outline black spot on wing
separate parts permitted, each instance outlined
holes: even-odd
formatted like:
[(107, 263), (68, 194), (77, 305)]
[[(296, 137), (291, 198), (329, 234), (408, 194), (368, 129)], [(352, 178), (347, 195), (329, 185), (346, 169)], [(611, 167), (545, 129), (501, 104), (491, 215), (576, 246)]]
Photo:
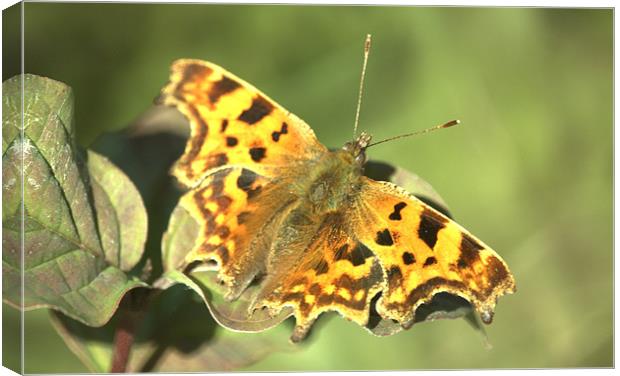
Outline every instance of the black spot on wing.
[(252, 125), (262, 120), (265, 116), (269, 115), (274, 108), (272, 104), (268, 102), (265, 98), (259, 96), (254, 99), (250, 108), (242, 112), (242, 114), (237, 119), (251, 125)]
[(250, 148), (249, 152), (251, 157), (253, 161), (258, 162), (260, 162), (266, 155), (266, 148), (262, 147), (252, 147), (254, 148)]
[(378, 232), (377, 233), (375, 240), (376, 243), (383, 246), (389, 246), (394, 244), (393, 240), (389, 230), (387, 228), (383, 230)]
[(314, 268), (315, 272), (317, 276), (323, 274), (327, 273), (329, 271), (329, 267), (325, 259), (321, 259), (321, 260)]
[(337, 261), (343, 259), (344, 259), (348, 256), (348, 252), (347, 252), (349, 245), (346, 243), (345, 243), (336, 250), (334, 256), (334, 260)]
[(479, 258), (479, 251), (485, 248), (469, 235), (463, 232), (461, 241), (460, 248), (461, 253), (458, 262), (458, 267), (463, 268), (476, 262)]
[(409, 252), (404, 252), (402, 256), (403, 260), (403, 262), (407, 265), (409, 265), (415, 263), (415, 258), (413, 254)]
[(421, 215), (421, 219), (418, 230), (418, 236), (428, 245), (430, 249), (433, 249), (437, 241), (437, 235), (440, 230), (445, 227), (445, 219), (429, 209), (425, 209)]
[(374, 256), (373, 254), (367, 247), (360, 243), (357, 243), (355, 247), (351, 251), (349, 255), (349, 261), (355, 266), (363, 265), (368, 257), (369, 258)]
[(436, 258), (431, 256), (426, 259), (423, 266), (425, 267), (428, 266), (432, 265), (437, 263), (437, 262)]
[(221, 80), (215, 82), (208, 92), (207, 94), (211, 103), (213, 104), (217, 103), (220, 98), (224, 95), (233, 91), (240, 87), (240, 84), (233, 80), (229, 78), (224, 76)]
[(257, 174), (247, 169), (242, 169), (241, 173), (237, 180), (237, 187), (246, 192), (251, 188), (253, 184), (256, 180), (258, 176)]
[(280, 131), (276, 131), (272, 132), (272, 137), (273, 141), (278, 142), (280, 138), (280, 136), (288, 133), (288, 126), (286, 122), (283, 122), (281, 127)]
[(228, 125), (228, 121), (229, 120), (226, 119), (222, 120), (222, 121), (220, 129), (220, 133), (222, 133), (226, 131)]
[(402, 218), (400, 212), (407, 204), (404, 202), (400, 202), (395, 205), (394, 206), (394, 211), (389, 215), (389, 219), (392, 220), (401, 220)]
[(247, 196), (248, 200), (250, 200), (260, 193), (262, 189), (262, 186), (258, 185), (257, 186), (247, 191)]
[(238, 143), (238, 139), (235, 137), (227, 137), (226, 139), (226, 143), (228, 147), (233, 147), (237, 145)]
[(260, 192), (262, 186), (254, 184), (258, 176), (257, 174), (251, 171), (243, 168), (241, 173), (237, 180), (237, 187), (245, 192), (246, 192), (248, 199), (250, 199)]

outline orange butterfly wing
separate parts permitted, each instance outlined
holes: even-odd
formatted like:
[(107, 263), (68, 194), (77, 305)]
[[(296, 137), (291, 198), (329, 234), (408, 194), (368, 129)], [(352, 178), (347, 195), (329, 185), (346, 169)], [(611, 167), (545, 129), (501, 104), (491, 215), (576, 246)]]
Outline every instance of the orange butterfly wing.
[(459, 225), (399, 187), (388, 182), (379, 182), (363, 177), (362, 187), (353, 217), (356, 236), (376, 255), (385, 273), (387, 285), (377, 305), (377, 311), (382, 317), (396, 320), (406, 327), (413, 323), (416, 308), (428, 301), (437, 293), (446, 292), (463, 297), (473, 305), (486, 323), (491, 321), (494, 307), (499, 296), (516, 291), (514, 279), (504, 261), (490, 248)]
[(213, 260), (220, 266), (219, 277), (229, 289), (228, 297), (232, 299), (239, 296), (256, 275), (263, 271), (269, 249), (267, 245), (279, 221), (286, 213), (286, 207), (293, 198), (287, 191), (287, 184), (282, 184), (282, 177), (297, 164), (327, 153), (327, 149), (319, 143), (310, 127), (300, 119), (287, 111), (253, 86), (213, 63), (199, 60), (181, 59), (172, 64), (169, 83), (164, 87), (158, 100), (160, 104), (176, 107), (189, 121), (191, 133), (184, 153), (174, 166), (172, 172), (179, 182), (192, 189), (182, 197), (180, 205), (192, 215), (202, 227), (193, 249), (187, 254), (185, 262)]
[(311, 128), (303, 121), (287, 111), (253, 86), (215, 64), (200, 60), (182, 59), (174, 62), (171, 68), (170, 82), (164, 88), (158, 100), (159, 103), (175, 107), (189, 119), (191, 128), (191, 136), (183, 155), (175, 165), (172, 171), (179, 181), (186, 186), (193, 187), (214, 169), (226, 165), (247, 168), (264, 176), (274, 176), (280, 172), (274, 167), (294, 165), (296, 159), (307, 160), (320, 153), (324, 153), (328, 150), (318, 142)]
[(304, 338), (311, 326), (321, 313), (331, 311), (338, 312), (348, 319), (362, 326), (366, 325), (369, 319), (370, 305), (373, 298), (382, 288), (384, 278), (379, 262), (369, 249), (352, 238), (348, 220), (344, 213), (334, 213), (326, 215), (319, 227), (312, 227), (305, 234), (302, 228), (296, 238), (286, 244), (278, 244), (287, 242), (286, 236), (275, 242), (274, 249), (291, 250), (291, 257), (283, 256), (274, 261), (274, 265), (263, 286), (263, 290), (254, 303), (255, 308), (266, 306), (276, 313), (285, 307), (293, 307), (296, 324), (292, 340), (297, 341)]
[(415, 309), (441, 291), (465, 297), (481, 313), (484, 321), (490, 321), (497, 297), (514, 291), (514, 280), (503, 260), (492, 250), (457, 224), (395, 185), (360, 177), (360, 188), (347, 206), (332, 212), (313, 214), (313, 207), (304, 206), (306, 192), (296, 192), (291, 188), (306, 178), (315, 161), (328, 156), (328, 150), (318, 142), (309, 126), (249, 84), (214, 64), (197, 60), (179, 60), (173, 64), (170, 82), (162, 91), (161, 103), (174, 106), (190, 120), (191, 135), (183, 155), (173, 168), (173, 173), (182, 184), (192, 189), (182, 197), (180, 204), (197, 220), (201, 227), (195, 246), (187, 255), (186, 262), (212, 260), (219, 264), (219, 277), (228, 288), (227, 298), (236, 299), (253, 280), (261, 279), (261, 290), (252, 307), (266, 306), (275, 313), (285, 307), (293, 307), (297, 322), (293, 339), (302, 339), (321, 312), (336, 311), (360, 325), (367, 325), (372, 298), (381, 293), (375, 309), (383, 318), (395, 320), (406, 327), (414, 323)]
[[(267, 306), (275, 312), (286, 306), (294, 308), (296, 323), (293, 341), (304, 337), (321, 312), (335, 311), (362, 326), (368, 325), (371, 303), (376, 294), (381, 294), (375, 308), (381, 317), (396, 321), (406, 328), (414, 324), (416, 310), (421, 304), (430, 302), (436, 293), (447, 292), (462, 297), (472, 304), (487, 324), (491, 320), (496, 300), (501, 295), (514, 292), (514, 280), (504, 261), (491, 249), (453, 221), (397, 186), (386, 182), (378, 182), (361, 176), (361, 188), (352, 206), (327, 215), (309, 244), (293, 244), (292, 248), (303, 248), (301, 259), (285, 260), (278, 267), (263, 288), (263, 293), (255, 303), (255, 307)], [(299, 239), (307, 239), (306, 234), (299, 234)]]

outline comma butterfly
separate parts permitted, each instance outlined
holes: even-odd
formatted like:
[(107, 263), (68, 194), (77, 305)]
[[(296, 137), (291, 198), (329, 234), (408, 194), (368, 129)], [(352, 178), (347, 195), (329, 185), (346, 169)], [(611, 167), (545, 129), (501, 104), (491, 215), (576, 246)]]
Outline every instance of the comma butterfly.
[(506, 264), (494, 251), (455, 222), (396, 185), (367, 178), (363, 173), (370, 136), (364, 133), (338, 150), (330, 151), (319, 142), (309, 126), (251, 85), (215, 64), (200, 60), (183, 59), (172, 63), (170, 81), (162, 91), (160, 102), (177, 108), (190, 122), (191, 134), (183, 154), (171, 172), (189, 190), (180, 201), (201, 226), (200, 235), (185, 261), (215, 261), (218, 266), (218, 277), (227, 290), (226, 299), (236, 300), (252, 282), (261, 284), (251, 309), (266, 308), (274, 315), (290, 306), (297, 321), (292, 340), (301, 340), (321, 313), (334, 310), (359, 325), (367, 325), (371, 308), (384, 319), (393, 321), (406, 328), (414, 323), (416, 309), (443, 291), (468, 300), (484, 321), (489, 324), (498, 297), (515, 291), (514, 279)]

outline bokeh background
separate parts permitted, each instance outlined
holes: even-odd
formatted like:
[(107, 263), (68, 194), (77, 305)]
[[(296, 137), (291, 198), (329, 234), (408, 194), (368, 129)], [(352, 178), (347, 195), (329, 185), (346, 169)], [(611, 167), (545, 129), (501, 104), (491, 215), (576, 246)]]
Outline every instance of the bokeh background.
[[(486, 328), (493, 348), (488, 350), (480, 336), (463, 319), (424, 323), (389, 338), (377, 338), (335, 315), (322, 319), (310, 342), (295, 353), (273, 353), (246, 370), (316, 370), (577, 367), (609, 367), (613, 365), (612, 160), (613, 141), (612, 76), (613, 11), (609, 9), (483, 8), (187, 5), (25, 3), (25, 71), (63, 81), (75, 89), (78, 141), (88, 147), (102, 132), (123, 129), (147, 109), (167, 78), (169, 63), (178, 58), (199, 58), (213, 61), (250, 82), (309, 123), (324, 144), (338, 147), (351, 138), (365, 34), (374, 36), (359, 127), (379, 139), (425, 128), (457, 117), (464, 125), (417, 138), (404, 139), (372, 148), (369, 157), (398, 164), (423, 176), (443, 195), (456, 219), (495, 249), (509, 264), (517, 280), (518, 293), (500, 299), (493, 324)], [(87, 372), (51, 327), (45, 310), (26, 313), (26, 372)], [(18, 28), (12, 8), (5, 12), (3, 51), (3, 81), (20, 72), (14, 56), (19, 52)], [(4, 341), (13, 340), (19, 314), (4, 306)], [(18, 360), (17, 347), (5, 342), (5, 362)]]

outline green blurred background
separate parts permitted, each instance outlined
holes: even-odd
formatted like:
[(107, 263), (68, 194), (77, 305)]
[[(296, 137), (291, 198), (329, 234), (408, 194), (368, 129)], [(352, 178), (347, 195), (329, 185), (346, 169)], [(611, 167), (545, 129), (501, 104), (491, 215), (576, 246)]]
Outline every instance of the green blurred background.
[[(486, 328), (493, 348), (487, 351), (480, 336), (461, 319), (424, 323), (389, 338), (377, 338), (336, 315), (322, 320), (311, 341), (298, 353), (272, 354), (247, 370), (311, 370), (566, 367), (609, 367), (613, 365), (612, 116), (613, 83), (612, 78), (613, 10), (593, 9), (272, 6), (25, 3), (25, 71), (53, 78), (73, 87), (76, 98), (76, 120), (79, 143), (87, 147), (101, 132), (122, 129), (148, 108), (167, 78), (169, 64), (176, 58), (201, 58), (217, 63), (256, 86), (310, 124), (323, 144), (339, 146), (351, 138), (365, 34), (373, 35), (360, 127), (379, 139), (425, 128), (457, 117), (464, 125), (426, 136), (387, 143), (372, 149), (369, 157), (398, 164), (426, 178), (444, 196), (457, 220), (495, 249), (509, 264), (517, 280), (518, 293), (499, 300), (494, 323)], [(26, 313), (26, 372), (87, 372), (51, 327), (45, 310)], [(17, 9), (5, 10), (3, 80), (20, 72), (14, 56), (19, 52)], [(4, 306), (4, 341), (14, 339), (18, 313)], [(5, 342), (5, 362), (18, 360), (18, 346)]]

